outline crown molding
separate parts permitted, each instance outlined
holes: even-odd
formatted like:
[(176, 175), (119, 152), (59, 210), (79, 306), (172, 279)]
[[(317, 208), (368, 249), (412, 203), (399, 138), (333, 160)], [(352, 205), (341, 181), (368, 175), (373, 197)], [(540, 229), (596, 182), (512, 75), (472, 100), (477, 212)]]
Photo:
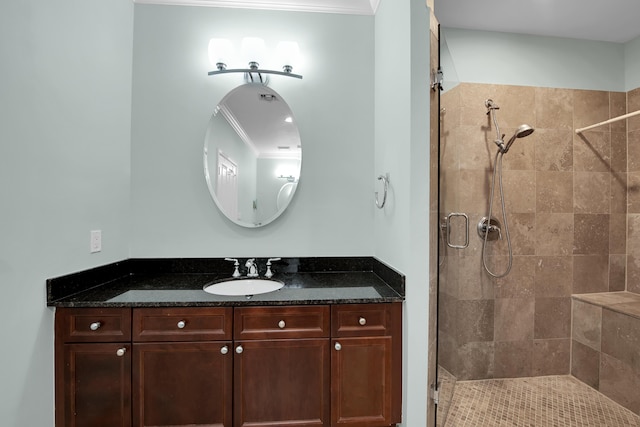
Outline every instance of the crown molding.
[(138, 4), (175, 5), (182, 6), (216, 7), (229, 8), (254, 9), (269, 10), (313, 12), (364, 15), (374, 15), (378, 7), (381, 0), (132, 0)]

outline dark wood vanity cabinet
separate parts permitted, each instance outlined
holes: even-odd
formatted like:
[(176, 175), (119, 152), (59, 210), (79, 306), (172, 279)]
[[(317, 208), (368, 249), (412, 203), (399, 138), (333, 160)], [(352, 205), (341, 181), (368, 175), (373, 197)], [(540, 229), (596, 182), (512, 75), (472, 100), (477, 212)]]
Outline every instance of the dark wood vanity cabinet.
[(401, 304), (356, 304), (332, 306), (332, 354), (331, 358), (332, 380), (331, 390), (332, 426), (373, 427), (389, 426), (401, 422), (402, 355), (401, 332), (402, 317)]
[(234, 418), (236, 427), (253, 426), (330, 426), (330, 354), (329, 350), (330, 316), (329, 306), (305, 306), (301, 307), (248, 307), (235, 309), (234, 332), (235, 357), (234, 362)]
[(101, 427), (130, 427), (131, 420), (131, 309), (65, 309), (56, 311), (55, 382), (56, 407), (55, 420), (58, 427), (80, 427), (84, 426)]
[(161, 426), (232, 426), (232, 308), (139, 308), (133, 310), (133, 327), (132, 402), (134, 427)]
[(56, 426), (92, 427), (109, 426), (185, 426), (200, 425), (225, 427), (260, 426), (320, 426), (385, 427), (401, 422), (401, 303), (384, 304), (318, 305), (297, 306), (149, 308), (119, 309), (63, 308), (56, 311)]

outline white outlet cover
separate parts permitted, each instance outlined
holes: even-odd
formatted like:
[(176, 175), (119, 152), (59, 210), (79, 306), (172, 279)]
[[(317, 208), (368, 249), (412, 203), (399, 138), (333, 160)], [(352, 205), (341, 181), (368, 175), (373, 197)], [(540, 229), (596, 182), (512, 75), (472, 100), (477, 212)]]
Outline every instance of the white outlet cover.
[(101, 250), (101, 230), (91, 230), (90, 233), (90, 253), (94, 253), (102, 251)]

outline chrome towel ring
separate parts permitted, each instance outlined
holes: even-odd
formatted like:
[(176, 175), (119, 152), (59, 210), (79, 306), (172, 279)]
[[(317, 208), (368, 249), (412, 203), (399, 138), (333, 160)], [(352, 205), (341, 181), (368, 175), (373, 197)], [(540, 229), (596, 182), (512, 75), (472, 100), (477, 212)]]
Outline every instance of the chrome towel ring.
[(389, 178), (389, 174), (388, 173), (385, 175), (381, 175), (376, 179), (384, 181), (383, 182), (383, 197), (381, 202), (379, 202), (378, 197), (378, 193), (376, 190), (375, 195), (375, 202), (376, 206), (380, 209), (384, 208), (386, 202), (388, 189)]

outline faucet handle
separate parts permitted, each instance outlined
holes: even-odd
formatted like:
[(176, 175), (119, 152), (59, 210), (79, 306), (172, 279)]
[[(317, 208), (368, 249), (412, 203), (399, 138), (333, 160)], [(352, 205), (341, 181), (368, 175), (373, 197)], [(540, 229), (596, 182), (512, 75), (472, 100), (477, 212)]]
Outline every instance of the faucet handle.
[(273, 272), (271, 270), (271, 265), (272, 261), (278, 261), (282, 259), (279, 257), (275, 258), (269, 258), (266, 264), (267, 269), (265, 273), (265, 277), (270, 278), (273, 276)]
[(238, 259), (232, 258), (225, 258), (226, 261), (230, 261), (234, 262), (234, 271), (232, 275), (232, 277), (234, 277), (235, 278), (240, 276), (239, 267), (239, 263)]

